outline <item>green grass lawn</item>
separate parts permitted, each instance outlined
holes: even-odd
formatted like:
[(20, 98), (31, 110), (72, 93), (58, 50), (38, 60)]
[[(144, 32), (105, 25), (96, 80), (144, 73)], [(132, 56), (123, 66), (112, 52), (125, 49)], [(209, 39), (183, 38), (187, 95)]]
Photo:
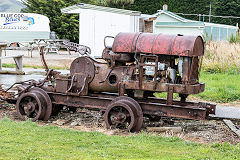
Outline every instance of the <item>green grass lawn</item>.
[[(211, 73), (202, 71), (200, 75), (200, 82), (204, 82), (205, 84), (205, 91), (199, 94), (190, 96), (194, 98), (194, 97), (199, 98), (205, 100), (221, 103), (231, 102), (236, 101), (240, 101), (240, 72), (239, 74), (235, 73)], [(156, 93), (155, 96), (163, 98), (164, 98), (168, 97), (166, 93)], [(174, 94), (174, 99), (179, 99), (178, 94)]]
[(30, 121), (22, 122), (15, 122), (8, 119), (4, 119), (0, 121), (0, 159), (236, 159), (240, 158), (240, 144), (236, 145), (227, 144), (198, 144), (184, 141), (178, 138), (172, 137), (151, 136), (151, 135), (142, 133), (134, 136), (109, 136), (96, 132), (83, 132), (49, 126), (42, 127)]
[(205, 91), (195, 96), (201, 98), (205, 100), (208, 100), (216, 102), (225, 102), (240, 101), (240, 72), (239, 74), (235, 73), (215, 73), (201, 72), (200, 77), (200, 82), (205, 82)]
[[(23, 65), (23, 68), (29, 68), (40, 69), (44, 69), (44, 66), (40, 66), (28, 65)], [(16, 68), (16, 64), (7, 64), (3, 63), (2, 66), (2, 67), (9, 68)], [(62, 69), (64, 69), (62, 70), (67, 69), (69, 70), (68, 66), (67, 68), (66, 67), (62, 67), (48, 66), (50, 69), (60, 69), (58, 70)]]

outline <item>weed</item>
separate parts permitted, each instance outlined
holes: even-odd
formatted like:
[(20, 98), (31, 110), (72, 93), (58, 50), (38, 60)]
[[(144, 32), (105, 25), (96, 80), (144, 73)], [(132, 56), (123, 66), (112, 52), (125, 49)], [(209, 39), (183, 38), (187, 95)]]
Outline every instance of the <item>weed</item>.
[(228, 41), (231, 43), (239, 43), (240, 41), (240, 36), (238, 32), (236, 36), (233, 34), (232, 33)]
[(205, 31), (203, 35), (202, 33), (202, 37), (205, 43), (206, 41), (207, 43), (213, 40), (213, 35), (212, 33), (209, 37), (209, 34)]

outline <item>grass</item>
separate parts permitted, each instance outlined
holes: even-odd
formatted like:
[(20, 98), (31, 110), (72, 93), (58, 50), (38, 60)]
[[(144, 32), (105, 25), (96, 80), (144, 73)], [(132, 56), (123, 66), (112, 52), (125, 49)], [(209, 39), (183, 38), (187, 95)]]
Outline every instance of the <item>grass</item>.
[(200, 78), (200, 82), (205, 82), (205, 90), (204, 92), (194, 96), (206, 100), (208, 100), (216, 102), (227, 102), (240, 101), (240, 74), (232, 74), (231, 72), (225, 73), (217, 73), (201, 72)]
[(206, 47), (206, 52), (204, 57), (202, 66), (203, 70), (208, 72), (215, 73), (223, 73), (234, 72), (240, 74), (240, 46), (238, 43), (218, 42), (207, 42)]
[(57, 127), (47, 126), (41, 127), (30, 121), (22, 122), (15, 122), (8, 119), (4, 119), (0, 121), (0, 159), (237, 159), (240, 155), (240, 144), (236, 145), (232, 145), (227, 143), (223, 144), (200, 144), (184, 141), (178, 138), (172, 137), (168, 137), (154, 136), (142, 133), (134, 136), (109, 136), (96, 132), (82, 132), (66, 129), (62, 129)]
[(238, 32), (236, 35), (236, 36), (232, 34), (229, 39), (228, 41), (231, 43), (239, 43), (240, 41), (240, 36)]
[(240, 76), (240, 47), (239, 43), (219, 42), (207, 42), (206, 47), (206, 53), (203, 60), (202, 68), (203, 72), (201, 71), (200, 82), (205, 82), (206, 86), (204, 92), (200, 94), (195, 96), (203, 99), (212, 101), (217, 102), (225, 102), (240, 101), (240, 86), (239, 82)]
[[(221, 103), (224, 103), (236, 101), (240, 101), (240, 83), (239, 85), (240, 74), (235, 74), (230, 72), (226, 73), (212, 73), (204, 71), (202, 71), (200, 75), (200, 82), (204, 82), (205, 84), (205, 91), (199, 94), (195, 95), (191, 95), (191, 97), (199, 99), (199, 98), (205, 100)], [(167, 93), (155, 93), (155, 96), (163, 98), (167, 98)], [(174, 99), (179, 99), (178, 94), (174, 93)]]
[[(29, 68), (40, 69), (44, 69), (44, 67), (42, 66), (26, 65), (23, 65), (23, 68)], [(9, 68), (16, 68), (16, 64), (4, 64), (6, 63), (2, 64), (2, 67)], [(59, 69), (57, 70), (63, 69), (61, 70), (67, 69), (71, 69), (68, 67), (63, 67), (49, 66), (49, 68), (54, 69)]]

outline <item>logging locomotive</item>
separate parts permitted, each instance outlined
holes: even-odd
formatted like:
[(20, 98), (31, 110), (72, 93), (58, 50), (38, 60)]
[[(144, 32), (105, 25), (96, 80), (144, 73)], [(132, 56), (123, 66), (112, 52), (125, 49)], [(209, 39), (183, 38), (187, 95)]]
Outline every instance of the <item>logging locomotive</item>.
[[(199, 36), (170, 35), (147, 33), (120, 33), (114, 37), (107, 36), (104, 40), (105, 48), (100, 59), (96, 59), (90, 56), (91, 50), (89, 47), (70, 42), (63, 42), (69, 49), (77, 51), (82, 55), (74, 60), (71, 64), (69, 75), (63, 75), (56, 71), (48, 69), (41, 49), (41, 53), (47, 72), (45, 79), (38, 81), (33, 80), (17, 83), (18, 94), (8, 99), (10, 101), (16, 103), (17, 113), (22, 120), (29, 119), (34, 120), (46, 120), (62, 106), (66, 106), (72, 108), (76, 108), (80, 107), (98, 110), (103, 114), (107, 128), (119, 128), (134, 132), (140, 130), (142, 126), (144, 116), (152, 117), (174, 117), (188, 119), (203, 120), (210, 114), (215, 114), (215, 105), (201, 102), (186, 102), (187, 95), (200, 93), (204, 91), (205, 84), (199, 82), (199, 75), (202, 58), (204, 54), (204, 44), (203, 39)], [(166, 99), (162, 99), (154, 97), (154, 92), (167, 92)], [(113, 38), (113, 42), (112, 46), (107, 46), (105, 42), (108, 38)], [(179, 94), (180, 100), (173, 100), (173, 93)]]

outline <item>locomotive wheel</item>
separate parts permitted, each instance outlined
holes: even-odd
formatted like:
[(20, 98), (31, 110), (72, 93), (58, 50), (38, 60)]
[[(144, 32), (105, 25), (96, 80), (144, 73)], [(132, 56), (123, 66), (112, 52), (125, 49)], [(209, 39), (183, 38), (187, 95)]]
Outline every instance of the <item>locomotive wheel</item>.
[(20, 119), (25, 120), (29, 119), (33, 121), (35, 121), (40, 118), (43, 117), (42, 106), (41, 99), (40, 101), (39, 95), (38, 95), (35, 93), (23, 93), (18, 99), (16, 105), (17, 112)]
[(140, 130), (142, 126), (143, 118), (142, 110), (139, 104), (133, 99), (129, 97), (122, 96), (114, 99), (108, 106), (104, 116), (105, 122), (107, 126), (107, 128), (115, 128), (124, 129), (133, 132), (139, 131)]
[(108, 108), (105, 113), (104, 120), (105, 118), (106, 125), (108, 129), (117, 129), (115, 128), (126, 130), (131, 131), (131, 130), (136, 124), (135, 122), (136, 116), (133, 111), (131, 106), (127, 103), (123, 101), (118, 101), (120, 102), (115, 102), (108, 106)]
[(35, 87), (31, 89), (30, 88), (29, 92), (22, 94), (17, 100), (16, 106), (18, 115), (22, 120), (31, 119), (29, 120), (35, 121), (39, 119), (40, 120), (48, 120), (51, 114), (52, 110), (52, 106), (51, 101), (49, 97), (45, 91), (39, 88)]
[(47, 121), (50, 117), (52, 113), (52, 104), (51, 100), (49, 96), (43, 89), (36, 87), (35, 87), (30, 90), (28, 91), (33, 92), (40, 94), (43, 97), (41, 101), (41, 103), (43, 103), (44, 114), (43, 117), (40, 117), (41, 120)]

